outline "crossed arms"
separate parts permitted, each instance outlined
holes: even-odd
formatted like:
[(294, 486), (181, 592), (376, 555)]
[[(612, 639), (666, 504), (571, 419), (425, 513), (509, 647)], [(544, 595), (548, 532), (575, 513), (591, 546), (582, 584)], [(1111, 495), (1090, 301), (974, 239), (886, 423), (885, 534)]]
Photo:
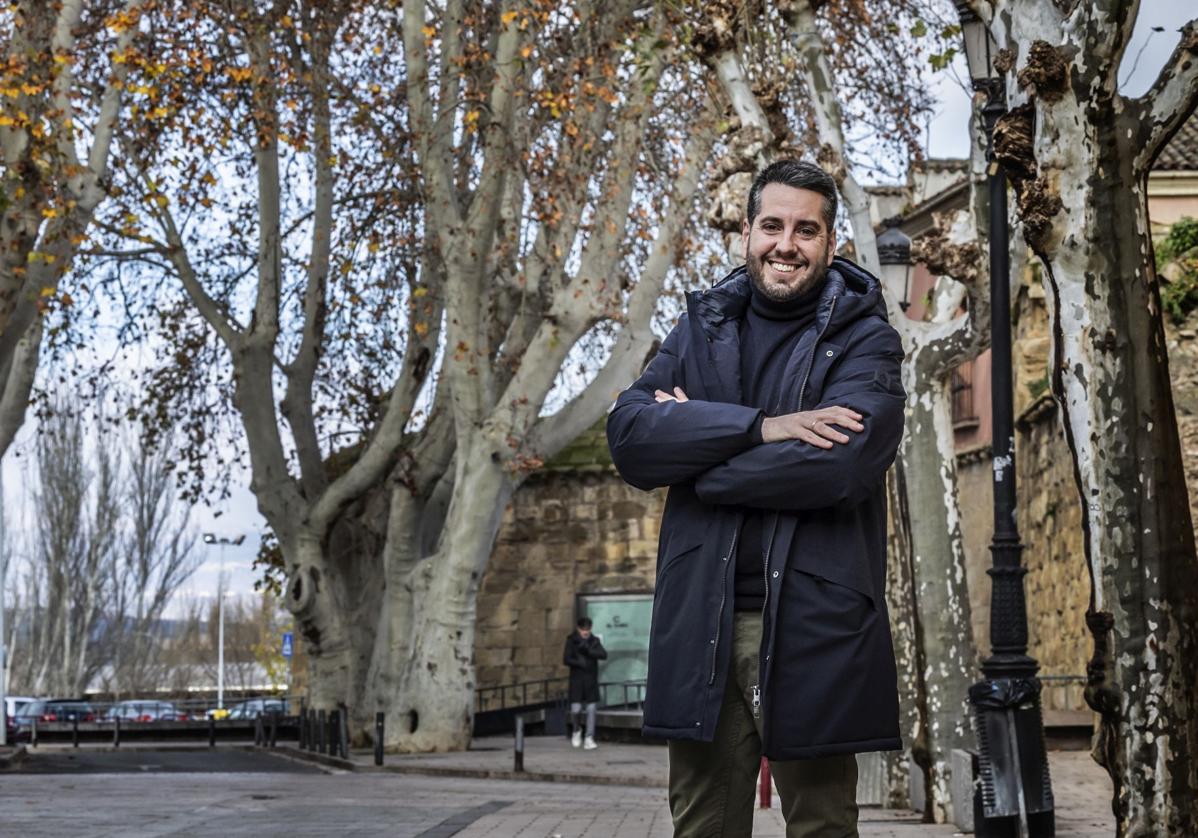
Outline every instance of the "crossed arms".
[(705, 503), (785, 510), (813, 509), (862, 501), (874, 490), (894, 458), (902, 432), (904, 395), (899, 372), (903, 353), (897, 334), (881, 321), (858, 330), (824, 383), (822, 402), (808, 411), (764, 418), (760, 410), (740, 405), (687, 398), (680, 384), (684, 373), (677, 353), (685, 321), (674, 329), (641, 377), (619, 397), (608, 419), (607, 430), (614, 463), (626, 481), (639, 488), (648, 489), (693, 481), (695, 494)]

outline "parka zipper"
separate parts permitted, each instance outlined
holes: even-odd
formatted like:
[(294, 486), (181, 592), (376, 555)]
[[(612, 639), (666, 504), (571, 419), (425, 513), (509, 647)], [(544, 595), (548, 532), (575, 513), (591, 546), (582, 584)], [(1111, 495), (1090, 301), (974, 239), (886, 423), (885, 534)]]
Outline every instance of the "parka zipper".
[(729, 549), (724, 559), (724, 569), (720, 604), (717, 616), (716, 634), (712, 644), (712, 662), (708, 685), (713, 684), (715, 679), (718, 657), (719, 644), (722, 626), (722, 614), (726, 604), (728, 567), (732, 564), (739, 532), (743, 522), (738, 515), (737, 525), (734, 529)]
[[(763, 632), (767, 617), (770, 597), (769, 568), (770, 557), (779, 519), (778, 513), (774, 512), (772, 519), (770, 533), (763, 556), (763, 570), (765, 585), (765, 596), (762, 609), (762, 618)], [(752, 706), (752, 713), (755, 719), (760, 717), (760, 692), (759, 685), (753, 685), (752, 690), (753, 695)]]
[[(802, 411), (805, 393), (818, 348), (832, 320), (839, 297), (832, 297), (828, 318), (818, 333), (814, 343), (805, 369), (800, 388), (797, 410)], [(774, 512), (770, 534), (763, 557), (763, 569), (766, 593), (762, 611), (763, 638), (768, 612), (770, 588), (769, 583), (769, 563), (779, 518), (778, 513)], [(754, 718), (761, 718), (761, 684), (752, 686), (752, 713)], [(759, 671), (764, 668), (759, 663)]]
[(833, 297), (830, 306), (828, 318), (823, 327), (818, 334), (812, 349), (802, 381), (800, 389), (797, 410), (802, 412), (805, 392), (814, 363), (816, 352), (832, 320), (839, 297)]

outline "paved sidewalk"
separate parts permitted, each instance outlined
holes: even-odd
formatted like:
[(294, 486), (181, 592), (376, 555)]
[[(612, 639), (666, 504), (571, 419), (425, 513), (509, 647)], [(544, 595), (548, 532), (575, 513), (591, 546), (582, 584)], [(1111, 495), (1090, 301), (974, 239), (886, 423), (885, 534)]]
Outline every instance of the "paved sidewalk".
[[(46, 775), (6, 775), (0, 782), (0, 833), (25, 838), (57, 838), (80, 835), (102, 838), (163, 838), (167, 836), (238, 838), (380, 836), (403, 838), (671, 838), (672, 828), (663, 789), (406, 775), (383, 772), (337, 772), (331, 775), (283, 773), (225, 774), (145, 773), (134, 778), (120, 774), (59, 775), (50, 783)], [(913, 816), (872, 809), (862, 812), (862, 838), (915, 838), (955, 835), (952, 827), (926, 827)], [(776, 809), (756, 812), (754, 837), (782, 838), (785, 830)]]
[[(353, 753), (353, 771), (330, 769), (295, 773), (296, 764), (281, 754), (256, 750), (257, 771), (221, 771), (215, 762), (249, 755), (239, 749), (215, 749), (213, 773), (169, 773), (164, 763), (204, 753), (201, 749), (156, 752), (146, 747), (110, 752), (111, 771), (128, 770), (126, 762), (139, 753), (146, 762), (140, 773), (2, 774), (0, 782), (0, 834), (37, 838), (82, 835), (140, 838), (168, 836), (217, 836), (221, 838), (267, 838), (274, 836), (386, 835), (404, 838), (667, 838), (672, 832), (664, 787), (666, 748), (650, 745), (603, 744), (596, 752), (575, 751), (563, 740), (543, 736), (528, 739), (525, 761), (529, 771), (557, 777), (556, 783), (532, 777), (520, 780), (474, 776), (422, 776), (411, 771), (511, 771), (510, 737), (478, 741), (479, 749), (462, 754), (388, 756), (385, 770), (374, 769), (368, 753)], [(1114, 834), (1103, 775), (1084, 752), (1052, 752), (1051, 759), (1057, 802), (1057, 835), (1063, 838), (1105, 838)], [(860, 834), (865, 838), (944, 838), (958, 834), (952, 826), (923, 825), (916, 814), (865, 807), (861, 813)], [(785, 828), (776, 809), (756, 811), (754, 837), (782, 838)], [(105, 748), (75, 751), (96, 765), (103, 763)], [(598, 781), (584, 784), (561, 780), (585, 771)], [(49, 762), (71, 755), (66, 748), (57, 748), (41, 757)]]
[[(566, 738), (542, 736), (526, 738), (523, 776), (513, 772), (513, 739), (509, 735), (476, 739), (470, 751), (444, 754), (386, 755), (383, 770), (389, 772), (497, 780), (503, 779), (548, 780), (553, 782), (628, 785), (643, 788), (665, 788), (668, 770), (667, 749), (661, 745), (601, 743), (599, 749), (587, 752), (573, 749)], [(1073, 838), (1106, 838), (1115, 834), (1114, 821), (1110, 806), (1110, 783), (1105, 773), (1091, 758), (1088, 751), (1051, 751), (1049, 755), (1056, 807), (1057, 835)], [(934, 828), (920, 824), (914, 832), (886, 832), (883, 824), (890, 820), (903, 829), (914, 828), (916, 815), (863, 807), (862, 818), (870, 824), (868, 832), (863, 826), (862, 835), (913, 835), (954, 834), (949, 827)], [(372, 752), (352, 751), (350, 760), (357, 771), (375, 771)]]

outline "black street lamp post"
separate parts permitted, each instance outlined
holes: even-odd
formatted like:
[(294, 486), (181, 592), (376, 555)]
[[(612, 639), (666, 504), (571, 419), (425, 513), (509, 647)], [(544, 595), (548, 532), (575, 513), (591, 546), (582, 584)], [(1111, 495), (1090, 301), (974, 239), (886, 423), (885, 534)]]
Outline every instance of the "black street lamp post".
[[(1006, 176), (994, 157), (992, 139), (989, 151), (989, 258), (991, 291), (992, 443), (994, 504), (994, 530), (992, 544), (990, 637), (992, 654), (982, 662), (982, 679), (968, 690), (978, 744), (980, 786), (975, 799), (975, 831), (980, 837), (1052, 836), (1055, 831), (1052, 793), (1044, 741), (1037, 661), (1027, 654), (1028, 636), (1021, 540), (1017, 527), (1014, 452), (1013, 381), (1011, 353), (1009, 241)], [(986, 136), (992, 138), (997, 120), (1006, 110), (1002, 79), (993, 67), (993, 45), (988, 26), (974, 14), (968, 2), (956, 2), (974, 89), (988, 96), (983, 111)]]

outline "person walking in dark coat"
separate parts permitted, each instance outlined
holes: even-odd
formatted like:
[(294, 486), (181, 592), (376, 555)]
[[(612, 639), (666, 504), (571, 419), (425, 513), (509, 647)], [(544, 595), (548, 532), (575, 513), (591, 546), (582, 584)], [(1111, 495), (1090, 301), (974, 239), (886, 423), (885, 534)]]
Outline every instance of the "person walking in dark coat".
[[(577, 621), (577, 629), (566, 638), (562, 662), (569, 667), (569, 696), (572, 725), (572, 746), (592, 750), (597, 747), (594, 738), (597, 705), (599, 697), (598, 662), (607, 658), (607, 653), (598, 637), (592, 633), (592, 621), (585, 616)], [(580, 719), (584, 704), (586, 711), (585, 743)]]
[(614, 463), (625, 480), (640, 489), (669, 488), (660, 534), (644, 710), (644, 734), (669, 739), (669, 797), (676, 837), (749, 836), (752, 830), (753, 791), (761, 755), (769, 756), (790, 838), (857, 835), (856, 752), (899, 749), (897, 677), (884, 596), (886, 536), (885, 473), (895, 458), (903, 427), (902, 345), (888, 321), (878, 279), (834, 252), (837, 196), (833, 179), (816, 166), (785, 159), (759, 172), (750, 189), (742, 232), (746, 263), (707, 291), (687, 294), (687, 310), (639, 379), (620, 395), (608, 417), (607, 434)]

